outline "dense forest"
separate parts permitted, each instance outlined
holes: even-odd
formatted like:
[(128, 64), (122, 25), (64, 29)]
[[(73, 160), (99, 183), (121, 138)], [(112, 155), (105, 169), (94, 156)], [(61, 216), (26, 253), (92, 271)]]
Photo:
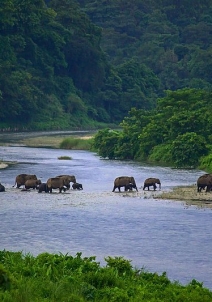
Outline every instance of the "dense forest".
[(132, 109), (150, 111), (156, 108), (158, 99), (165, 97), (167, 90), (174, 91), (186, 88), (200, 89), (207, 92), (211, 91), (212, 50), (211, 46), (212, 34), (212, 0), (199, 1), (153, 0), (149, 1), (137, 0), (130, 1), (112, 0), (77, 0), (45, 0), (2, 0), (0, 16), (0, 129), (36, 130), (55, 129), (74, 129), (93, 127), (102, 123), (119, 125)]

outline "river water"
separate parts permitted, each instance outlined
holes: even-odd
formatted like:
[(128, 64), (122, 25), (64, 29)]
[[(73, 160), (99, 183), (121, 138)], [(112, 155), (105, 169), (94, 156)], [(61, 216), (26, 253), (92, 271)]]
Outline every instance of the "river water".
[[(162, 189), (168, 190), (175, 186), (194, 184), (203, 171), (195, 170), (181, 170), (136, 163), (131, 161), (115, 161), (102, 159), (94, 153), (86, 151), (81, 151), (41, 148), (31, 148), (18, 145), (15, 139), (20, 138), (20, 134), (10, 135), (10, 139), (5, 135), (0, 136), (0, 140), (11, 142), (6, 146), (0, 146), (0, 159), (6, 161), (17, 161), (18, 163), (0, 171), (0, 181), (6, 188), (6, 192), (0, 194), (0, 250), (21, 251), (35, 255), (44, 252), (69, 254), (74, 256), (78, 252), (82, 252), (82, 257), (96, 256), (96, 260), (105, 265), (104, 258), (108, 256), (121, 256), (131, 261), (132, 265), (137, 268), (144, 268), (149, 271), (161, 273), (165, 271), (170, 279), (178, 281), (182, 284), (187, 284), (193, 279), (203, 282), (204, 286), (212, 289), (212, 259), (211, 255), (212, 247), (212, 211), (208, 209), (199, 209), (193, 206), (187, 208), (183, 202), (163, 200), (152, 198), (158, 193), (142, 191), (142, 186), (145, 179), (149, 177), (156, 177), (160, 179), (162, 184)], [(78, 182), (83, 184), (83, 191), (70, 190), (60, 194), (56, 190), (52, 194), (44, 193), (38, 194), (36, 190), (25, 192), (13, 187), (17, 175), (23, 173), (34, 174), (45, 183), (48, 178), (61, 174), (75, 175)], [(114, 178), (123, 175), (134, 176), (140, 192), (124, 193), (112, 192)], [(70, 156), (72, 160), (58, 160), (59, 156)]]

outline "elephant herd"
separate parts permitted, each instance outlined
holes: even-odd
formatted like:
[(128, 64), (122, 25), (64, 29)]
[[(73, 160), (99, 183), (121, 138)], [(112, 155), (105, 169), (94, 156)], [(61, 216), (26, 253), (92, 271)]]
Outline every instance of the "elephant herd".
[[(82, 184), (76, 182), (76, 177), (73, 175), (59, 175), (55, 177), (48, 179), (46, 183), (41, 182), (36, 175), (26, 174), (20, 174), (16, 177), (14, 187), (19, 188), (23, 186), (22, 191), (26, 191), (30, 189), (37, 189), (39, 193), (45, 192), (46, 193), (52, 193), (52, 190), (59, 189), (59, 193), (64, 192), (70, 189), (70, 184), (72, 181), (72, 189), (77, 190), (83, 190)], [(117, 188), (121, 193), (121, 187), (124, 187), (124, 191), (132, 191), (133, 189), (138, 190), (134, 177), (124, 176), (119, 176), (114, 181), (114, 186), (112, 192), (114, 192)], [(157, 187), (156, 184), (159, 184), (159, 188), (161, 189), (161, 181), (157, 178), (147, 178), (144, 182), (143, 190), (144, 191), (147, 187), (149, 191), (151, 185), (155, 191)], [(0, 182), (0, 192), (5, 192), (5, 188)]]
[[(46, 183), (42, 183), (40, 179), (37, 179), (37, 175), (21, 174), (16, 177), (14, 187), (19, 188), (24, 185), (23, 191), (31, 189), (37, 189), (39, 193), (45, 192), (46, 193), (52, 193), (52, 190), (59, 189), (59, 193), (64, 192), (70, 189), (70, 184), (72, 181), (72, 189), (77, 190), (83, 190), (82, 184), (76, 182), (76, 177), (73, 175), (59, 175), (55, 177), (48, 179)], [(120, 176), (115, 179), (113, 188), (112, 192), (115, 192), (116, 188), (120, 193), (123, 186), (125, 191), (132, 191), (133, 189), (138, 190), (134, 177), (130, 176)], [(206, 189), (206, 193), (212, 191), (212, 174), (204, 174), (197, 179), (197, 192), (201, 193), (201, 191)], [(148, 178), (144, 181), (143, 190), (148, 189), (149, 191), (151, 186), (155, 192), (157, 187), (156, 184), (158, 184), (161, 190), (161, 181), (157, 178)], [(0, 182), (0, 192), (5, 192), (5, 187)]]
[(48, 193), (52, 193), (53, 188), (54, 189), (59, 189), (60, 194), (63, 190), (64, 192), (69, 189), (70, 189), (70, 184), (72, 181), (72, 187), (73, 189), (82, 190), (83, 188), (82, 184), (76, 182), (76, 179), (74, 175), (59, 175), (55, 177), (51, 178), (48, 179), (46, 183), (42, 183), (40, 179), (38, 179), (36, 175), (25, 174), (21, 174), (17, 176), (16, 175), (15, 183), (13, 187), (19, 188), (24, 185), (24, 189), (21, 190), (37, 189), (39, 194), (43, 192)]
[[(136, 183), (134, 177), (122, 176), (118, 177), (114, 180), (114, 186), (112, 192), (114, 192), (118, 187), (119, 193), (122, 186), (123, 188), (124, 186), (124, 191), (132, 191), (133, 188), (137, 190), (135, 191), (138, 191)], [(147, 178), (144, 182), (143, 190), (145, 190), (145, 188), (148, 188), (148, 191), (151, 186), (152, 186), (155, 191), (157, 187), (156, 184), (159, 184), (159, 188), (161, 189), (161, 183), (159, 179), (157, 178)]]

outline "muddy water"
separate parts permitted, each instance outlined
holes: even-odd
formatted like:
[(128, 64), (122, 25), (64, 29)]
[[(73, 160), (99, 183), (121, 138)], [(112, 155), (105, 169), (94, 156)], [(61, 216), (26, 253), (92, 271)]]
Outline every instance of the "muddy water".
[[(208, 209), (198, 209), (194, 207), (185, 207), (183, 202), (154, 199), (157, 193), (143, 191), (141, 187), (145, 178), (154, 176), (161, 179), (163, 189), (169, 190), (174, 186), (195, 184), (197, 177), (203, 173), (197, 170), (181, 170), (151, 166), (129, 162), (113, 161), (100, 159), (95, 153), (84, 151), (74, 151), (39, 148), (29, 148), (16, 145), (13, 141), (12, 145), (0, 146), (0, 159), (7, 161), (17, 161), (17, 164), (6, 169), (0, 170), (0, 182), (6, 186), (6, 193), (0, 193), (0, 249), (28, 252), (36, 255), (42, 252), (59, 253), (67, 253), (74, 255), (78, 252), (82, 252), (84, 257), (89, 256), (96, 256), (97, 260), (104, 264), (104, 258), (108, 256), (122, 256), (132, 261), (133, 266), (139, 268), (144, 267), (149, 271), (161, 273), (166, 271), (169, 278), (186, 284), (194, 278), (201, 282), (207, 287), (212, 288), (212, 261), (211, 257), (212, 243), (212, 211)], [(56, 190), (51, 194), (38, 194), (37, 191), (24, 192), (13, 187), (16, 175), (21, 173), (34, 174), (44, 182), (49, 178), (61, 174), (71, 174), (76, 176), (78, 182), (83, 184), (84, 191), (76, 191), (70, 190), (60, 195)], [(134, 175), (140, 192), (126, 193), (112, 193), (113, 183), (114, 178), (123, 175)], [(57, 160), (61, 156), (70, 156), (73, 160)]]

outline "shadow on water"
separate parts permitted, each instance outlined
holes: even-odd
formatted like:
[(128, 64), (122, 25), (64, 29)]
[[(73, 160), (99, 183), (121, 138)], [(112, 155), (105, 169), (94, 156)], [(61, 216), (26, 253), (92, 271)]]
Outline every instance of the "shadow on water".
[[(141, 188), (146, 177), (156, 177), (161, 179), (163, 189), (169, 189), (175, 186), (194, 184), (197, 178), (203, 172), (196, 170), (182, 170), (138, 164), (134, 162), (113, 161), (101, 159), (93, 152), (42, 148), (42, 149), (17, 146), (0, 146), (0, 158), (6, 161), (15, 161), (19, 163), (6, 169), (0, 170), (0, 182), (6, 186), (6, 193), (0, 193), (0, 219), (1, 223), (0, 234), (0, 248), (13, 251), (29, 252), (35, 255), (43, 252), (76, 254), (78, 252), (82, 252), (84, 256), (96, 256), (98, 261), (104, 263), (104, 258), (108, 256), (122, 256), (133, 261), (132, 264), (138, 268), (144, 267), (149, 271), (161, 273), (166, 271), (169, 278), (185, 284), (194, 279), (203, 282), (204, 286), (212, 289), (211, 275), (212, 271), (212, 260), (211, 256), (212, 244), (212, 212), (208, 209), (197, 209), (193, 207), (186, 208), (183, 202), (153, 199), (153, 193), (144, 192)], [(55, 190), (53, 194), (39, 193), (35, 190), (24, 192), (13, 187), (16, 175), (21, 173), (34, 174), (44, 182), (49, 178), (61, 174), (68, 174), (75, 175), (78, 182), (83, 184), (84, 191), (70, 190), (60, 194)], [(122, 175), (134, 176), (139, 188), (139, 192), (125, 193), (112, 193), (113, 182), (116, 177)], [(73, 160), (57, 160), (61, 156), (70, 156)]]

